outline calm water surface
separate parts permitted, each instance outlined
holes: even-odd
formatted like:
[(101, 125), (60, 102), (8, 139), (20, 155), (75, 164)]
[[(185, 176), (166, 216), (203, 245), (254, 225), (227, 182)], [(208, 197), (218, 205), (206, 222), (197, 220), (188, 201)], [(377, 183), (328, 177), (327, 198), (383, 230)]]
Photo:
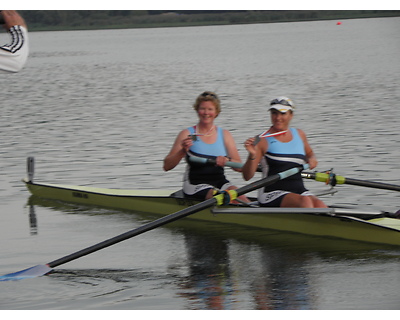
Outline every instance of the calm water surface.
[[(1, 118), (0, 181), (1, 216), (0, 233), (0, 275), (51, 261), (139, 226), (155, 217), (135, 213), (83, 207), (46, 201), (29, 204), (29, 195), (20, 180), (25, 176), (25, 158), (31, 155), (36, 157), (36, 181), (137, 189), (180, 189), (184, 164), (167, 173), (162, 171), (162, 162), (179, 130), (196, 123), (196, 116), (191, 106), (196, 96), (204, 90), (215, 90), (222, 98), (222, 112), (216, 123), (234, 133), (241, 157), (247, 156), (242, 144), (246, 138), (266, 129), (270, 123), (266, 105), (271, 98), (283, 95), (291, 97), (298, 107), (292, 125), (304, 129), (319, 159), (319, 170), (334, 169), (339, 175), (400, 184), (399, 150), (400, 86), (400, 18), (347, 20), (338, 27), (334, 21), (205, 27), (31, 33), (31, 54), (27, 67), (17, 74), (2, 74), (0, 79), (2, 108)], [(0, 284), (0, 309), (75, 309), (179, 310), (220, 309), (242, 310), (355, 309), (399, 310), (400, 250), (396, 248), (206, 223), (179, 221), (61, 266), (51, 276)], [(395, 211), (400, 207), (400, 195), (395, 192), (351, 186), (339, 186), (337, 195), (325, 197), (327, 204), (348, 204)], [(229, 178), (237, 185), (245, 185), (239, 174), (228, 171)], [(306, 181), (311, 190), (323, 190), (324, 184)]]

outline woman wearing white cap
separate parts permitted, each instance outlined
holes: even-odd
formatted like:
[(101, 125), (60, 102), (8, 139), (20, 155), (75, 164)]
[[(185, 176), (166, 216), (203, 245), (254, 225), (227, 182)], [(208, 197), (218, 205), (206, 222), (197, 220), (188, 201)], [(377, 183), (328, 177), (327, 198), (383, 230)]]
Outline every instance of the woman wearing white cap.
[[(252, 178), (260, 163), (261, 165), (263, 176), (269, 176), (280, 172), (303, 164), (308, 163), (311, 170), (317, 166), (317, 160), (307, 140), (305, 133), (301, 129), (290, 128), (290, 123), (293, 117), (294, 105), (290, 99), (285, 97), (280, 97), (271, 101), (269, 110), (271, 118), (272, 126), (266, 131), (259, 136), (250, 138), (245, 141), (245, 147), (248, 152), (248, 158), (242, 169), (243, 176), (246, 181)], [(259, 190), (258, 199), (259, 203), (263, 206), (276, 207), (301, 207), (305, 208), (322, 207), (326, 207), (323, 201), (319, 200), (316, 196), (312, 195), (305, 187), (300, 173), (279, 181), (272, 185)]]

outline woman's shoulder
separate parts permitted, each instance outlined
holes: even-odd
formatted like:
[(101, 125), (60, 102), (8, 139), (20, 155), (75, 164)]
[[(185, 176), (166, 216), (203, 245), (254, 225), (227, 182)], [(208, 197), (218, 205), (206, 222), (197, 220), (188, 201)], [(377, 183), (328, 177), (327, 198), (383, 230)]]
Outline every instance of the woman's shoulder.
[(222, 132), (224, 137), (229, 137), (233, 138), (233, 136), (231, 132), (229, 130), (221, 128), (222, 127), (217, 127), (217, 131), (220, 132)]
[(304, 131), (301, 129), (294, 127), (290, 127), (290, 129), (289, 127), (290, 131), (294, 132), (298, 132), (300, 134), (304, 134)]
[(296, 128), (291, 128), (291, 130), (293, 130), (298, 133), (298, 134), (302, 140), (306, 139), (306, 135), (304, 131), (302, 129)]
[(190, 132), (189, 129), (190, 128), (186, 128), (182, 130), (178, 133), (177, 137), (181, 137), (186, 136), (192, 134), (191, 130)]

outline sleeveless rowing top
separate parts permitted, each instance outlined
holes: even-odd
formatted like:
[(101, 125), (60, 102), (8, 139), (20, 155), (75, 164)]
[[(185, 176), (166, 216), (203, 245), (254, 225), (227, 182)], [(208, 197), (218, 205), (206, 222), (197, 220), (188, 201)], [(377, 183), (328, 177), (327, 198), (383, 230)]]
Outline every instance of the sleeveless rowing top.
[[(213, 158), (220, 156), (226, 156), (227, 152), (225, 146), (223, 136), (223, 129), (219, 127), (216, 127), (217, 131), (217, 138), (216, 143), (210, 144), (203, 142), (198, 135), (197, 138), (193, 143), (192, 148), (191, 146), (190, 151), (195, 155), (201, 156), (209, 158), (210, 155)], [(189, 127), (188, 129), (191, 135), (195, 135), (195, 127)]]
[[(288, 142), (282, 142), (273, 137), (266, 137), (268, 144), (268, 148), (262, 160), (263, 176), (270, 176), (278, 173), (306, 163), (306, 157), (304, 143), (296, 128), (290, 128), (292, 136), (292, 140)], [(279, 181), (270, 186), (265, 187), (263, 191), (267, 192), (277, 190), (282, 190), (299, 193), (301, 194), (305, 189), (301, 175), (301, 173), (299, 173)]]
[[(189, 150), (187, 157), (186, 157), (188, 165), (188, 175), (189, 181), (193, 184), (208, 183), (214, 185), (215, 181), (225, 178), (224, 173), (224, 167), (218, 167), (213, 164), (209, 164), (195, 163), (189, 161), (188, 158), (191, 155), (204, 158), (212, 159), (216, 159), (217, 156), (227, 156), (227, 151), (224, 142), (223, 129), (216, 126), (217, 134), (217, 139), (214, 143), (210, 144), (203, 142), (199, 136), (195, 137), (198, 138), (194, 141), (192, 146)], [(188, 129), (191, 135), (195, 134), (195, 127), (189, 127)]]

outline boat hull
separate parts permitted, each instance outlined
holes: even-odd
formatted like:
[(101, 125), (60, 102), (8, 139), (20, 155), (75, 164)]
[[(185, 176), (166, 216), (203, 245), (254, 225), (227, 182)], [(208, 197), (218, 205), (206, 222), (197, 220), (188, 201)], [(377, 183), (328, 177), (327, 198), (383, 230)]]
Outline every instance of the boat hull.
[[(40, 184), (25, 182), (27, 187), (31, 194), (42, 198), (82, 204), (119, 209), (153, 213), (166, 215), (183, 209), (198, 203), (198, 201), (177, 196), (178, 197), (171, 196), (172, 191), (160, 190), (129, 190), (111, 189), (76, 186), (48, 184)], [(208, 209), (204, 212), (210, 212)]]
[[(289, 232), (293, 232), (316, 236), (333, 237), (351, 240), (394, 245), (400, 245), (400, 220), (385, 217), (381, 217), (376, 213), (373, 218), (366, 221), (355, 216), (340, 214), (340, 210), (334, 209), (301, 209), (297, 208), (282, 210), (284, 208), (259, 208), (223, 206), (216, 209), (207, 209), (191, 215), (187, 218), (205, 221), (234, 224), (251, 227), (271, 229)], [(189, 199), (165, 190), (123, 190), (63, 185), (39, 184), (25, 181), (27, 187), (31, 194), (38, 197), (93, 206), (105, 207), (164, 215), (170, 214), (184, 209), (199, 202), (195, 200)]]

